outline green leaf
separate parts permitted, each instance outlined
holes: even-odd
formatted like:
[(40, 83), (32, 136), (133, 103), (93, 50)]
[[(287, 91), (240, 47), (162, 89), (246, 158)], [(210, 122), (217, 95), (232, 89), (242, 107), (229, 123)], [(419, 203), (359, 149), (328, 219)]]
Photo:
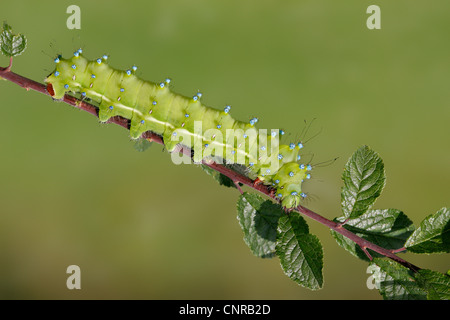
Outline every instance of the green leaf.
[(236, 186), (233, 181), (233, 180), (219, 172), (207, 166), (202, 164), (201, 167), (207, 174), (211, 176), (221, 185), (228, 187), (236, 188)]
[(445, 207), (437, 212), (426, 217), (412, 235), (407, 240), (405, 246), (408, 250), (417, 253), (427, 253), (450, 252), (450, 209)]
[[(402, 211), (395, 209), (386, 209), (382, 210), (370, 210), (357, 218), (349, 220), (343, 227), (369, 241), (384, 248), (393, 250), (402, 248), (407, 238), (411, 235), (414, 230), (414, 226), (412, 222)], [(347, 238), (332, 230), (331, 233), (339, 245), (357, 257), (368, 262), (369, 260), (367, 256), (357, 244)], [(345, 221), (345, 217), (341, 217), (334, 220), (340, 222)], [(382, 256), (375, 252), (371, 253), (373, 257)]]
[(134, 143), (134, 149), (135, 149), (140, 152), (144, 152), (146, 150), (150, 147), (151, 147), (152, 143), (146, 139), (141, 139), (143, 138), (139, 139)]
[(278, 226), (278, 241), (276, 247), (276, 252), (279, 257), (282, 268), (286, 275), (294, 281), (299, 284), (313, 290), (321, 289), (323, 283), (323, 276), (322, 272), (323, 264), (323, 253), (322, 246), (318, 238), (314, 235), (310, 234), (308, 226), (303, 218), (299, 214), (291, 213), (280, 218)]
[(4, 21), (2, 33), (0, 35), (0, 47), (2, 54), (11, 57), (17, 56), (24, 52), (26, 48), (26, 44), (27, 42), (25, 36), (20, 34), (16, 35), (12, 34), (12, 28)]
[(418, 271), (415, 275), (416, 280), (423, 289), (428, 292), (427, 297), (428, 300), (450, 300), (450, 277), (447, 275), (439, 272), (423, 269)]
[(345, 219), (353, 219), (363, 214), (372, 206), (376, 199), (380, 195), (385, 183), (385, 178), (384, 165), (382, 160), (378, 155), (367, 146), (363, 146), (356, 151), (349, 160), (346, 165), (342, 177), (344, 184), (341, 194), (341, 204)]
[(421, 287), (417, 281), (414, 278), (413, 272), (407, 268), (391, 260), (382, 259), (378, 258), (374, 258), (373, 262), (370, 265), (370, 269), (373, 273), (374, 278), (380, 293), (385, 300), (426, 300), (427, 294)]
[(269, 200), (264, 200), (260, 195), (245, 193), (239, 197), (237, 208), (238, 214), (237, 218), (244, 233), (244, 240), (251, 250), (254, 255), (264, 258), (270, 258), (274, 256), (275, 252), (278, 222), (279, 218), (284, 215), (284, 213), (280, 206)]

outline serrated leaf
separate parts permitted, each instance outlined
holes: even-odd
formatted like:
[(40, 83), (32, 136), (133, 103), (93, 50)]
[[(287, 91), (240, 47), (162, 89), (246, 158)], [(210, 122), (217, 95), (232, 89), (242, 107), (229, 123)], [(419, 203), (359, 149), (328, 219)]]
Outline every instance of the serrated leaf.
[[(385, 209), (381, 210), (370, 210), (357, 218), (349, 220), (343, 227), (369, 241), (384, 248), (393, 250), (398, 249), (403, 247), (406, 240), (414, 231), (414, 226), (412, 222), (402, 211), (395, 209)], [(365, 261), (369, 261), (367, 256), (357, 244), (338, 233), (332, 230), (331, 233), (339, 245), (355, 256)], [(342, 222), (345, 220), (344, 216), (336, 219), (337, 222)], [(373, 257), (382, 256), (374, 252), (371, 253)]]
[(20, 34), (16, 35), (12, 34), (12, 28), (8, 24), (4, 23), (2, 32), (0, 35), (0, 47), (1, 51), (5, 56), (12, 57), (17, 56), (24, 52), (26, 48), (26, 44), (27, 42), (25, 36)]
[(450, 209), (445, 207), (437, 212), (426, 217), (412, 235), (406, 240), (405, 246), (410, 251), (417, 253), (427, 253), (450, 252)]
[(380, 293), (385, 300), (426, 300), (427, 293), (421, 288), (419, 284), (414, 278), (413, 272), (407, 268), (391, 260), (376, 258), (374, 259), (370, 266), (370, 269), (373, 273), (373, 275)]
[(278, 222), (279, 218), (284, 215), (284, 213), (280, 206), (255, 194), (243, 193), (238, 200), (237, 209), (238, 213), (237, 218), (244, 233), (244, 240), (251, 250), (254, 255), (264, 258), (269, 258), (274, 256), (275, 252)]
[(151, 142), (146, 139), (138, 139), (134, 144), (134, 149), (140, 152), (144, 152), (146, 150), (150, 147), (152, 146), (152, 142)]
[(423, 269), (418, 271), (415, 275), (415, 277), (419, 284), (427, 293), (427, 300), (450, 300), (450, 277), (447, 275), (439, 272)]
[(323, 276), (322, 272), (323, 264), (323, 253), (322, 246), (318, 238), (314, 235), (310, 234), (308, 226), (303, 218), (299, 215), (295, 213), (291, 213), (280, 218), (278, 228), (278, 239), (276, 247), (276, 252), (279, 257), (282, 268), (285, 274), (294, 281), (299, 284), (313, 290), (321, 289), (323, 283)]
[(384, 187), (385, 183), (385, 178), (384, 165), (382, 160), (377, 153), (373, 151), (367, 146), (363, 146), (356, 151), (349, 160), (346, 165), (342, 177), (344, 184), (341, 194), (341, 204), (344, 217), (348, 219), (353, 219), (365, 213), (374, 203)]
[(202, 164), (201, 167), (207, 174), (211, 176), (221, 185), (228, 187), (236, 188), (236, 186), (233, 181), (233, 180), (229, 178), (221, 173), (207, 166)]

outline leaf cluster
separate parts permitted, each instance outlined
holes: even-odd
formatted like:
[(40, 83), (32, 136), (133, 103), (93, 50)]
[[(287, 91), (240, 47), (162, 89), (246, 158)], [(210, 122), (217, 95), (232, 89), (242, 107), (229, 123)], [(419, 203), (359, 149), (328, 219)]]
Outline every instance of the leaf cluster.
[[(373, 205), (382, 192), (386, 180), (383, 162), (379, 155), (367, 146), (363, 146), (354, 153), (345, 166), (342, 178), (344, 183), (341, 193), (341, 207), (343, 215), (333, 220), (358, 236), (383, 248), (397, 252), (431, 253), (450, 252), (450, 208), (444, 208), (426, 217), (416, 229), (413, 223), (400, 209), (372, 209)], [(286, 213), (280, 206), (255, 194), (243, 193), (237, 202), (238, 220), (244, 234), (244, 240), (254, 255), (263, 258), (278, 257), (284, 273), (298, 284), (313, 290), (320, 289), (323, 284), (323, 250), (319, 239), (309, 232), (308, 224), (298, 212)], [(411, 270), (392, 260), (386, 259), (383, 255), (364, 248), (332, 229), (332, 235), (340, 246), (353, 255), (367, 262), (376, 282), (376, 287), (384, 299), (450, 299), (450, 279), (449, 275), (429, 270)]]
[(2, 54), (8, 57), (12, 57), (17, 56), (21, 54), (25, 51), (27, 43), (26, 37), (21, 34), (17, 34), (17, 35), (12, 32), (12, 28), (5, 22), (4, 22), (2, 31), (0, 35), (0, 50)]

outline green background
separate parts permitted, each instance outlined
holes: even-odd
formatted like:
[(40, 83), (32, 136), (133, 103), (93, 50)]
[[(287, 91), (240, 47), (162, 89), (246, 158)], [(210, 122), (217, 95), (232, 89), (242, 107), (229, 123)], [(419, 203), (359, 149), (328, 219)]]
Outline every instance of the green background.
[[(403, 210), (417, 226), (423, 218), (444, 206), (449, 206), (450, 164), (450, 58), (448, 0), (420, 1), (246, 1), (28, 1), (1, 1), (0, 18), (12, 25), (15, 32), (25, 33), (29, 41), (26, 52), (14, 60), (13, 71), (41, 82), (54, 68), (53, 58), (59, 53), (67, 56), (80, 47), (92, 59), (108, 53), (111, 66), (124, 69), (136, 64), (141, 78), (158, 82), (170, 76), (176, 92), (189, 95), (202, 91), (204, 104), (221, 108), (226, 104), (232, 105), (232, 115), (242, 121), (258, 115), (260, 128), (282, 128), (288, 133), (285, 142), (296, 141), (304, 127), (304, 121), (315, 120), (307, 136), (321, 133), (305, 145), (315, 164), (339, 157), (333, 164), (317, 168), (305, 188), (310, 195), (307, 207), (331, 219), (340, 215), (341, 174), (345, 162), (358, 147), (365, 144), (377, 151), (385, 163), (388, 184), (374, 208), (397, 208)], [(115, 125), (100, 125), (93, 116), (34, 92), (27, 92), (14, 84), (2, 81), (0, 87), (2, 121), (0, 127), (0, 298), (13, 299), (380, 299), (378, 292), (367, 288), (367, 264), (350, 255), (337, 245), (326, 228), (307, 218), (311, 231), (321, 239), (324, 247), (324, 289), (311, 291), (297, 285), (284, 275), (276, 258), (270, 260), (254, 257), (246, 246), (236, 216), (237, 191), (220, 186), (195, 165), (175, 166), (160, 145), (141, 153), (136, 151), (125, 130)], [(448, 255), (428, 255), (402, 254), (405, 258), (418, 266), (444, 272), (450, 267)], [(366, 28), (367, 7), (375, 3), (381, 7), (381, 31)], [(81, 7), (81, 30), (68, 30), (66, 7), (75, 3)], [(66, 268), (73, 263), (81, 268), (81, 290), (68, 290)], [(7, 65), (7, 57), (0, 57), (1, 66)]]

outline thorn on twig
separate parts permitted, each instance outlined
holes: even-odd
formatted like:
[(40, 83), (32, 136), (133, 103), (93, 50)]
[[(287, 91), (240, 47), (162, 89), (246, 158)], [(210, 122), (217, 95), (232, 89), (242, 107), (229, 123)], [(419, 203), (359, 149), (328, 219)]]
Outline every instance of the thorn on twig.
[(344, 226), (349, 220), (348, 217), (346, 220), (340, 223), (337, 223), (337, 228), (340, 228)]

